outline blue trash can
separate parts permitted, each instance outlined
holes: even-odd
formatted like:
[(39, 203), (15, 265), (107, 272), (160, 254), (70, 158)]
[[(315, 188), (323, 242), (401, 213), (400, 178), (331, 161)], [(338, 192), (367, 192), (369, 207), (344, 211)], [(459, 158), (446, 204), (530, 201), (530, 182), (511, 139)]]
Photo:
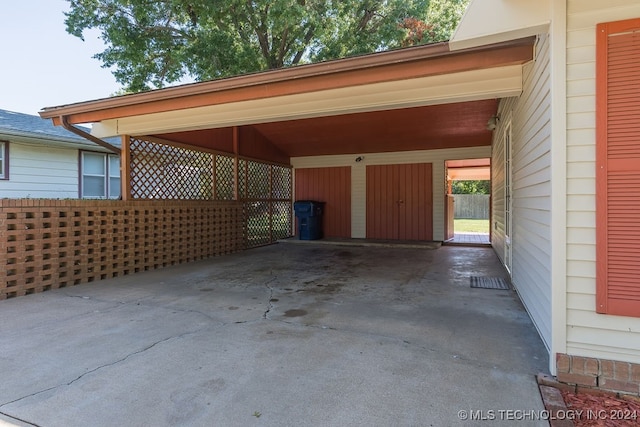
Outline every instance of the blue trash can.
[(298, 220), (298, 235), (300, 240), (314, 240), (321, 239), (323, 236), (322, 220), (324, 207), (324, 202), (305, 200), (302, 200), (294, 202), (294, 209), (296, 217)]

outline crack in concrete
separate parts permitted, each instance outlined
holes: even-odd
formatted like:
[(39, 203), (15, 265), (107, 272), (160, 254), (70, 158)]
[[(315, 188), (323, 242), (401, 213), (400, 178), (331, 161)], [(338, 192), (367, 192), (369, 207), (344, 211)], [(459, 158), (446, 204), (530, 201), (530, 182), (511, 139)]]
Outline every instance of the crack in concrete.
[[(225, 323), (202, 311), (191, 309), (186, 309), (161, 305), (148, 304), (144, 302), (144, 299), (140, 299), (129, 301), (110, 301), (92, 297), (78, 295), (64, 294), (71, 298), (77, 298), (89, 301), (93, 301), (112, 304), (114, 305), (98, 311), (105, 313), (126, 305), (135, 305), (145, 307), (154, 307), (177, 312), (188, 313), (193, 313), (201, 315), (207, 318), (213, 322), (216, 322), (222, 325)], [(85, 315), (92, 312), (88, 312), (81, 315)]]
[(40, 427), (39, 425), (25, 420), (8, 414), (0, 411), (0, 415), (2, 415), (6, 417), (35, 427)]
[(107, 300), (94, 297), (91, 297), (83, 295), (75, 295), (67, 293), (63, 293), (64, 296), (71, 298), (101, 302), (107, 303), (120, 304), (125, 304), (125, 302), (121, 301)]
[[(488, 364), (481, 361), (470, 358), (463, 355), (431, 348), (426, 346), (411, 342), (401, 337), (390, 336), (381, 334), (370, 333), (349, 329), (345, 329), (317, 324), (309, 324), (299, 323), (282, 319), (272, 319), (269, 315), (274, 307), (272, 300), (276, 287), (270, 285), (277, 280), (277, 276), (274, 276), (262, 284), (269, 290), (267, 308), (264, 312), (261, 318), (252, 320), (250, 319), (231, 322), (223, 322), (201, 311), (190, 309), (185, 309), (162, 306), (157, 306), (165, 309), (185, 313), (192, 313), (199, 314), (214, 322), (218, 323), (217, 327), (224, 327), (233, 324), (253, 324), (264, 320), (277, 322), (292, 326), (307, 328), (326, 330), (384, 339), (403, 342), (402, 344), (409, 346), (459, 362), (483, 368), (497, 368), (492, 364)], [(107, 301), (85, 296), (67, 295), (70, 297), (78, 298), (122, 305), (141, 305), (148, 307), (153, 305), (143, 303), (139, 300), (129, 302), (117, 301)], [(207, 328), (202, 328), (192, 333), (201, 331)], [(108, 308), (110, 311), (118, 306)], [(186, 335), (193, 332), (190, 332), (178, 336)], [(78, 377), (75, 381), (82, 377)]]
[(129, 301), (124, 301), (112, 300), (104, 299), (96, 297), (92, 297), (84, 295), (75, 295), (67, 293), (62, 294), (69, 298), (80, 299), (86, 301), (103, 303), (112, 305), (106, 309), (116, 308), (120, 306), (135, 303), (141, 300)]
[(264, 286), (268, 288), (269, 292), (267, 308), (265, 312), (263, 314), (262, 319), (269, 320), (271, 320), (268, 316), (270, 312), (273, 308), (272, 300), (274, 292), (274, 289), (270, 284), (274, 282), (277, 278), (277, 276), (274, 276), (269, 280), (264, 283)]
[[(123, 362), (132, 357), (143, 353), (163, 343), (189, 335), (201, 332), (210, 328), (204, 327), (193, 331), (186, 332), (159, 340), (151, 344), (146, 347), (128, 354), (120, 359), (96, 367), (83, 373), (71, 381), (53, 386), (18, 398), (11, 401), (0, 404), (0, 408), (43, 393), (65, 386), (70, 386), (84, 377), (105, 368), (111, 367)], [(222, 327), (227, 325), (223, 323), (217, 327)]]
[[(89, 309), (88, 311), (79, 312), (71, 314), (67, 317), (57, 319), (57, 323), (61, 323), (79, 318), (92, 314), (97, 311)], [(102, 302), (111, 304), (112, 306), (106, 307), (99, 311), (105, 313), (115, 309), (121, 306), (123, 302), (108, 301), (104, 300), (92, 299), (94, 301)], [(27, 331), (32, 331), (37, 330), (44, 327), (47, 328), (50, 326), (48, 323), (40, 324), (40, 323), (35, 325), (21, 330), (23, 334)], [(60, 295), (66, 297), (73, 298), (77, 298), (87, 300), (92, 298), (67, 294), (62, 292)]]

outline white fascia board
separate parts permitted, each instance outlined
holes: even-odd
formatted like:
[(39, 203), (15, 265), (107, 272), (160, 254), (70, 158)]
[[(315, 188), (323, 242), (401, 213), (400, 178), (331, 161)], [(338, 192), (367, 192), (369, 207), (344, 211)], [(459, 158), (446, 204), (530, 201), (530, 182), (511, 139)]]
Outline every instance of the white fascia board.
[(491, 44), (546, 33), (551, 22), (551, 0), (472, 0), (449, 42), (449, 46), (452, 51)]
[(390, 82), (356, 86), (315, 92), (179, 110), (107, 120), (93, 125), (92, 134), (100, 138), (118, 135), (144, 135), (243, 125), (346, 114), (479, 100), (515, 96), (520, 95), (522, 88), (522, 65), (508, 66)]

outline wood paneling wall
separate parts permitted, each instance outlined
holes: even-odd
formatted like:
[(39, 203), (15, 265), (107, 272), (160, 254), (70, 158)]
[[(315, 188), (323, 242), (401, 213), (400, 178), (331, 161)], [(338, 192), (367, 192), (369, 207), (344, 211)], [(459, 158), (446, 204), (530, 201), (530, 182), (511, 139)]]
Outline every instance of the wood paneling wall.
[(295, 200), (312, 200), (325, 202), (323, 218), (323, 233), (325, 237), (338, 237), (351, 238), (351, 167), (327, 167), (323, 168), (295, 169)]

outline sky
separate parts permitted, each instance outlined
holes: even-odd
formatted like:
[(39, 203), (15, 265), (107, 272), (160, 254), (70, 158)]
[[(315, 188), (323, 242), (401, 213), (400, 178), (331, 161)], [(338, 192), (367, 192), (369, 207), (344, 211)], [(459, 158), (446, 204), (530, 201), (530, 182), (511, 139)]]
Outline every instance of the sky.
[(64, 0), (0, 0), (0, 109), (36, 115), (42, 108), (108, 97), (118, 91), (120, 87), (108, 69), (103, 69), (99, 60), (92, 58), (95, 54), (104, 51), (104, 46), (97, 33), (85, 34), (85, 42), (67, 33), (65, 29), (63, 11), (68, 11), (68, 2)]

